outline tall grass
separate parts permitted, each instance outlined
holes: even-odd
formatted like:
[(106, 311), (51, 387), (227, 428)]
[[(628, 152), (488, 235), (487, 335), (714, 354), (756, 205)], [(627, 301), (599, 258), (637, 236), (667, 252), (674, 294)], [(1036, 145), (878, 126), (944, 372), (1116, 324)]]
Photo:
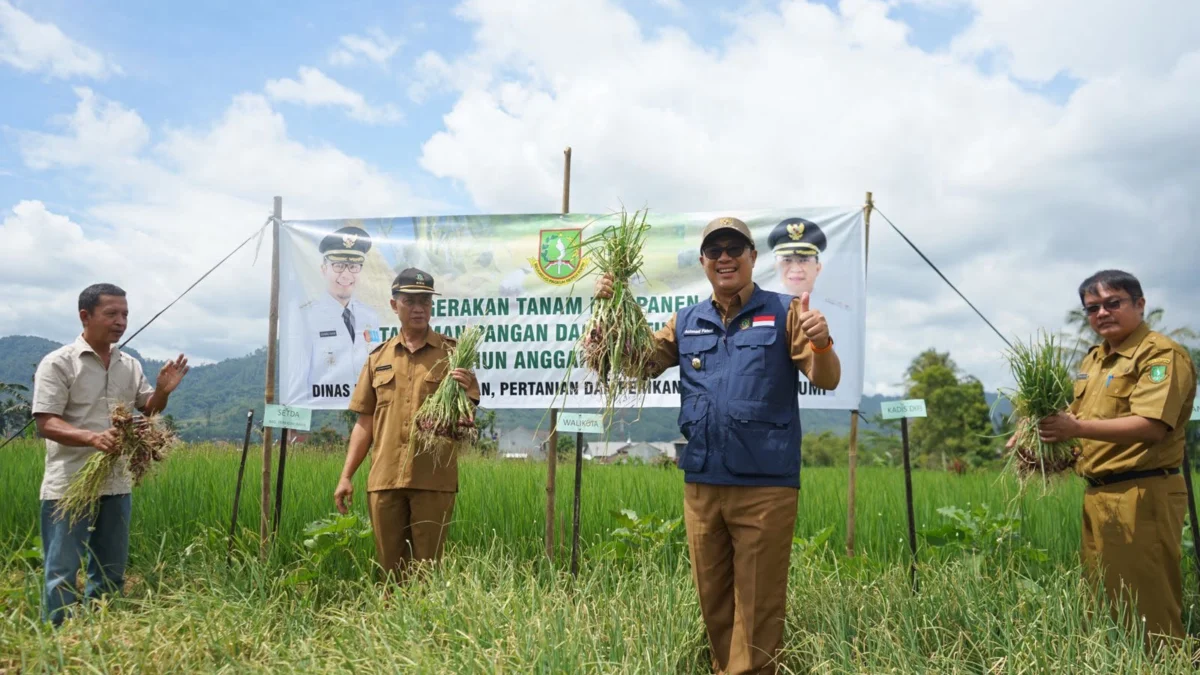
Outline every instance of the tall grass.
[[(28, 442), (5, 453), (0, 482), (5, 508), (0, 509), (0, 668), (23, 672), (347, 672), (704, 672), (707, 660), (703, 630), (684, 547), (615, 561), (600, 556), (615, 519), (609, 511), (622, 508), (669, 518), (682, 515), (682, 476), (677, 470), (642, 466), (585, 466), (582, 499), (583, 560), (578, 580), (565, 574), (566, 544), (553, 565), (542, 554), (545, 465), (473, 459), (462, 462), (460, 492), (444, 564), (421, 584), (384, 594), (376, 580), (369, 538), (330, 558), (311, 583), (288, 584), (288, 572), (303, 561), (303, 526), (330, 514), (340, 455), (290, 452), (279, 542), (266, 562), (257, 560), (258, 470), (250, 462), (239, 521), (244, 528), (231, 567), (224, 565), (225, 539), (238, 458), (236, 450), (209, 445), (183, 447), (135, 492), (130, 577), (126, 597), (84, 613), (55, 634), (37, 622), (41, 570), (15, 556), (36, 534), (42, 451)], [(1022, 515), (1021, 535), (1049, 554), (1050, 564), (1035, 568), (992, 557), (959, 558), (921, 547), (921, 593), (912, 594), (907, 577), (902, 474), (894, 469), (859, 471), (858, 557), (844, 557), (846, 475), (838, 469), (805, 469), (796, 532), (805, 538), (834, 525), (830, 546), (816, 554), (793, 556), (782, 672), (1183, 672), (1185, 654), (1146, 655), (1139, 641), (1095, 605), (1077, 570), (1081, 490), (1072, 484), (1055, 486), (1046, 497), (1025, 497), (1011, 475), (916, 472), (914, 479), (918, 528), (942, 523), (937, 507), (985, 503)], [(559, 543), (569, 534), (570, 491), (558, 491)], [(1195, 630), (1194, 592), (1185, 597), (1185, 622)], [(366, 519), (360, 470), (354, 508)]]
[[(208, 527), (228, 528), (240, 449), (210, 444), (191, 444), (178, 448), (167, 467), (152, 476), (134, 492), (131, 555), (135, 559), (187, 546)], [(449, 541), (471, 546), (487, 545), (498, 535), (518, 558), (534, 558), (544, 549), (545, 465), (538, 462), (462, 459), (459, 490)], [(988, 504), (996, 510), (1011, 509), (1023, 518), (1022, 534), (1059, 564), (1074, 565), (1078, 556), (1082, 486), (1062, 484), (1042, 499), (1021, 495), (1017, 482), (1009, 476), (984, 472), (961, 475), (917, 471), (913, 476), (917, 529), (942, 523), (937, 507)], [(682, 517), (683, 473), (673, 468), (584, 464), (581, 503), (581, 537), (585, 544), (600, 542), (617, 523), (612, 511), (624, 508), (668, 518)], [(895, 469), (867, 467), (858, 469), (857, 552), (872, 559), (890, 563), (907, 559), (903, 474)], [(340, 473), (342, 455), (290, 449), (277, 549), (286, 557), (303, 542), (302, 527), (333, 512), (332, 494)], [(6, 508), (0, 510), (0, 551), (36, 536), (43, 451), (39, 444), (17, 442), (6, 451), (0, 489)], [(832, 524), (831, 545), (844, 551), (847, 480), (844, 470), (833, 468), (803, 468), (796, 535), (808, 537)], [(246, 470), (238, 522), (246, 538), (258, 537), (261, 457), (252, 451)], [(557, 541), (563, 542), (571, 527), (572, 490), (558, 490), (556, 495)], [(355, 476), (355, 510), (366, 519), (365, 469)], [(362, 543), (363, 554), (372, 552), (370, 541)]]

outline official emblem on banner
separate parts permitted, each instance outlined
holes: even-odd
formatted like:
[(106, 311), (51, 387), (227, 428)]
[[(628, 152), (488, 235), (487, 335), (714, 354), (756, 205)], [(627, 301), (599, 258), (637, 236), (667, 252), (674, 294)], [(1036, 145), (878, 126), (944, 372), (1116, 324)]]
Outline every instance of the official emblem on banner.
[(539, 237), (539, 255), (527, 259), (540, 278), (550, 284), (559, 285), (569, 284), (581, 275), (588, 262), (582, 255), (581, 246), (581, 229), (557, 229), (553, 230), (541, 230)]

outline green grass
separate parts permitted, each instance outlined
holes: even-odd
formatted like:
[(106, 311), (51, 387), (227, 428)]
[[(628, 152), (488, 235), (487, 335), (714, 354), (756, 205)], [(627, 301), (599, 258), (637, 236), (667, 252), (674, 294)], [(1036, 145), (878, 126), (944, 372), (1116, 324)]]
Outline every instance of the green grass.
[[(583, 557), (577, 581), (565, 573), (569, 550), (573, 465), (560, 463), (558, 490), (559, 551), (552, 566), (543, 557), (545, 465), (467, 459), (445, 564), (424, 583), (386, 596), (375, 582), (369, 538), (329, 557), (312, 583), (288, 584), (286, 579), (303, 561), (303, 526), (329, 514), (342, 456), (294, 452), (288, 460), (284, 519), (269, 561), (257, 561), (259, 466), (248, 462), (235, 563), (226, 569), (224, 554), (238, 454), (212, 445), (180, 449), (135, 493), (130, 578), (126, 597), (70, 622), (56, 634), (37, 623), (41, 569), (12, 558), (36, 536), (42, 449), (29, 443), (8, 449), (0, 479), (6, 507), (0, 511), (0, 670), (123, 672), (316, 672), (349, 670), (421, 672), (701, 672), (708, 657), (685, 550), (678, 546), (613, 562), (599, 555), (617, 521), (609, 511), (622, 508), (670, 519), (682, 513), (682, 473), (648, 466), (585, 466), (582, 508)], [(1077, 569), (1081, 488), (1071, 482), (1015, 500), (1016, 483), (998, 474), (914, 473), (918, 527), (941, 525), (937, 507), (985, 503), (1022, 514), (1022, 536), (1048, 553), (1049, 563), (1031, 566), (989, 555), (970, 557), (921, 548), (921, 593), (909, 591), (901, 471), (859, 469), (858, 553), (853, 560), (844, 556), (846, 482), (843, 469), (805, 469), (796, 534), (807, 537), (832, 524), (836, 530), (824, 552), (792, 558), (784, 672), (1181, 672), (1185, 657), (1178, 654), (1147, 662), (1138, 642), (1103, 613), (1086, 622), (1089, 599)], [(356, 479), (354, 510), (365, 517), (364, 465)], [(1185, 621), (1196, 628), (1195, 594), (1188, 592)]]

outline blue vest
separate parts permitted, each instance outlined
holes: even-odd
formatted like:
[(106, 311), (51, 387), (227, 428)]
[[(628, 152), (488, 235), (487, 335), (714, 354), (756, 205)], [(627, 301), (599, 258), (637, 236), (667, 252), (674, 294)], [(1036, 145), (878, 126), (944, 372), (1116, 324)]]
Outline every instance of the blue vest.
[(791, 358), (786, 324), (791, 297), (766, 291), (756, 286), (748, 302), (726, 328), (712, 302), (704, 302), (684, 308), (677, 315), (675, 333), (679, 356), (681, 403), (679, 425), (687, 444), (678, 461), (687, 482), (727, 485), (799, 487), (801, 424), (799, 415), (797, 370)]

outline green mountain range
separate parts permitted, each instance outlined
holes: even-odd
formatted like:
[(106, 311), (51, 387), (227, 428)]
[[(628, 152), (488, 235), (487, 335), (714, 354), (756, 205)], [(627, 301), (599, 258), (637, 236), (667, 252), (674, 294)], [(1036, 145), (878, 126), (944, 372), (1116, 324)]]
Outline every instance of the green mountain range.
[[(245, 431), (246, 410), (255, 409), (255, 420), (262, 420), (267, 353), (265, 347), (244, 356), (225, 360), (209, 365), (194, 366), (171, 398), (167, 411), (185, 440), (241, 440)], [(44, 338), (28, 336), (9, 336), (0, 338), (0, 382), (22, 384), (32, 389), (32, 379), (37, 365), (43, 356), (62, 345)], [(646, 408), (640, 411), (622, 411), (613, 426), (613, 433), (634, 441), (671, 441), (680, 436), (677, 420), (678, 408)], [(805, 434), (814, 434), (828, 429), (842, 435), (849, 431), (849, 412), (837, 410), (803, 410), (802, 417)], [(528, 429), (545, 428), (548, 424), (544, 410), (496, 410), (496, 428), (498, 432), (523, 427)], [(348, 433), (348, 424), (341, 411), (313, 411), (313, 430), (328, 425), (342, 434)], [(864, 396), (861, 411), (866, 420), (860, 420), (860, 430), (875, 428), (867, 421), (879, 413), (882, 396)], [(134, 349), (126, 348), (126, 352), (138, 359), (152, 383), (163, 362), (145, 359)], [(989, 405), (996, 395), (988, 394)]]

